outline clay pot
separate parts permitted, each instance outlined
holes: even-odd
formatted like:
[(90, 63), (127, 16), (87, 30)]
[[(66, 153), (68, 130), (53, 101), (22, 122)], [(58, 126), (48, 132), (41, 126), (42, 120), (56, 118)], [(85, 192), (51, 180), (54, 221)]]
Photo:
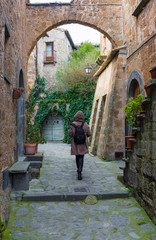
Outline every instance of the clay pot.
[(156, 66), (154, 66), (149, 72), (151, 73), (151, 77), (152, 79), (156, 79)]
[(129, 139), (135, 139), (135, 136), (125, 136), (127, 149), (131, 149), (132, 147), (132, 142), (129, 141)]
[(146, 112), (147, 111), (144, 110), (140, 111), (140, 114), (145, 114)]
[(150, 97), (151, 95), (151, 88), (147, 88), (147, 85), (145, 85), (144, 88), (146, 92), (147, 97)]
[(16, 99), (20, 98), (20, 97), (24, 91), (24, 88), (14, 88), (13, 91), (13, 98)]
[(36, 143), (32, 144), (24, 144), (24, 154), (27, 155), (34, 155), (36, 152)]

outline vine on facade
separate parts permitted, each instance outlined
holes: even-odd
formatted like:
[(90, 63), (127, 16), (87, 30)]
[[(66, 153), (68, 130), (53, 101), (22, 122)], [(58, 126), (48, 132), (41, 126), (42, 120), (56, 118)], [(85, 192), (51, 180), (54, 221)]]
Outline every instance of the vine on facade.
[[(92, 89), (85, 95), (81, 96), (81, 89), (79, 88), (67, 90), (63, 92), (59, 91), (51, 92), (45, 90), (45, 78), (42, 78), (38, 77), (38, 83), (35, 83), (34, 89), (33, 87), (28, 97), (28, 100), (30, 104), (29, 110), (28, 108), (27, 112), (27, 125), (29, 124), (33, 124), (36, 131), (41, 131), (42, 125), (47, 116), (52, 112), (57, 114), (61, 114), (63, 118), (64, 122), (64, 142), (68, 143), (70, 142), (70, 138), (68, 135), (68, 131), (70, 123), (73, 121), (73, 117), (76, 113), (76, 112), (80, 110), (84, 112), (85, 116), (85, 120), (88, 124), (89, 122), (94, 94), (94, 90)], [(41, 93), (45, 94), (43, 95), (45, 96), (40, 97)], [(35, 111), (36, 107), (37, 109), (36, 114)]]

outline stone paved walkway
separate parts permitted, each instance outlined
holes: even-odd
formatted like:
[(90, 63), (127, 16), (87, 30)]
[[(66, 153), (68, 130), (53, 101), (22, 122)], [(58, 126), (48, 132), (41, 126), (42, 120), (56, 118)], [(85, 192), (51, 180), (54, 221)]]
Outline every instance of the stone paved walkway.
[[(156, 240), (156, 228), (152, 223), (144, 211), (136, 201), (133, 198), (123, 199), (99, 200), (93, 205), (87, 204), (83, 201), (67, 202), (28, 202), (12, 201), (10, 202), (11, 212), (9, 222), (6, 230), (3, 235), (3, 240), (17, 239), (24, 240), (128, 240), (132, 239), (149, 240)], [(69, 145), (61, 143), (49, 143), (48, 145), (39, 145), (39, 151), (45, 151), (45, 156), (40, 179), (31, 181), (30, 187), (30, 191), (26, 192), (27, 195), (32, 194), (45, 193), (43, 194), (63, 193), (61, 192), (67, 193), (71, 191), (72, 187), (78, 186), (79, 187), (85, 186), (92, 192), (114, 192), (126, 192), (127, 190), (121, 183), (116, 180), (116, 176), (122, 173), (119, 169), (120, 162), (102, 162), (97, 157), (93, 157), (89, 155), (85, 155), (85, 162), (82, 182), (78, 181), (76, 177), (75, 162), (74, 157), (69, 155), (70, 149)]]
[(78, 182), (77, 178), (76, 165), (75, 160), (75, 156), (70, 156), (70, 145), (62, 143), (49, 143), (45, 145), (39, 145), (39, 151), (44, 152), (44, 156), (45, 156), (42, 168), (40, 179), (35, 179), (31, 181), (30, 186), (30, 190), (25, 194), (36, 194), (41, 193), (48, 194), (69, 193), (74, 191), (74, 188), (85, 187), (92, 193), (123, 192), (127, 192), (127, 189), (118, 181), (116, 181), (116, 176), (122, 174), (122, 170), (119, 169), (119, 166), (123, 164), (122, 162), (102, 162), (99, 158), (88, 155), (90, 154), (85, 155), (83, 175), (83, 180)]

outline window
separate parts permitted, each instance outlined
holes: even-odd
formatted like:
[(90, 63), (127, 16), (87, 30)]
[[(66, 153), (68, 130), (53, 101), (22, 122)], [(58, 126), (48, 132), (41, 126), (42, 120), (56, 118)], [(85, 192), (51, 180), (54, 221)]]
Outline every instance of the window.
[(54, 43), (53, 42), (50, 42), (46, 43), (46, 61), (54, 61)]

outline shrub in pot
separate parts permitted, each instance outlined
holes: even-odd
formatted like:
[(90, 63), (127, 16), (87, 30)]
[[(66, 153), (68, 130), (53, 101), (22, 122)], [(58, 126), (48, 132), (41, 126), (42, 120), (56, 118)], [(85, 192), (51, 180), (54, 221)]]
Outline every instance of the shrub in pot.
[[(125, 116), (126, 118), (127, 124), (131, 126), (135, 126), (137, 123), (137, 116), (140, 112), (141, 110), (142, 112), (142, 105), (143, 95), (139, 94), (141, 95), (139, 95), (135, 98), (131, 97), (129, 100), (129, 101), (126, 105), (125, 107), (124, 105), (124, 110), (126, 114)], [(126, 136), (127, 147), (130, 148), (131, 148), (129, 144), (130, 143), (129, 139), (135, 138), (135, 136)]]
[(28, 155), (34, 155), (37, 151), (38, 142), (39, 143), (46, 143), (46, 140), (45, 139), (41, 137), (39, 129), (36, 128), (34, 124), (28, 123), (27, 122), (26, 133), (26, 143), (24, 145), (25, 153), (23, 154)]

